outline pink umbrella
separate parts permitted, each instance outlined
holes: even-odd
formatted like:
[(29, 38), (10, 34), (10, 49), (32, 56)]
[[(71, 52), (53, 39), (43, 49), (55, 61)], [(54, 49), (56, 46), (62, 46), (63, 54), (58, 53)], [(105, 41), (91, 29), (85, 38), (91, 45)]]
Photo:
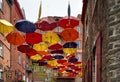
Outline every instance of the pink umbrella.
[(35, 23), (35, 24), (37, 28), (43, 31), (47, 31), (52, 30), (56, 27), (57, 27), (57, 23), (54, 18), (50, 17), (45, 17), (41, 19), (39, 19), (41, 20)]

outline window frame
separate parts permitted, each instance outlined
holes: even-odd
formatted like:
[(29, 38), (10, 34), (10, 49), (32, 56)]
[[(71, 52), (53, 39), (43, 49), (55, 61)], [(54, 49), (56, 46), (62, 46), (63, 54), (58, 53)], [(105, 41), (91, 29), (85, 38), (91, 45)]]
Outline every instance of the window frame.
[(0, 10), (4, 9), (3, 8), (3, 0), (0, 0)]
[(4, 48), (2, 43), (0, 41), (0, 57), (4, 57), (3, 48)]
[(0, 79), (3, 80), (3, 68), (4, 67), (0, 66)]

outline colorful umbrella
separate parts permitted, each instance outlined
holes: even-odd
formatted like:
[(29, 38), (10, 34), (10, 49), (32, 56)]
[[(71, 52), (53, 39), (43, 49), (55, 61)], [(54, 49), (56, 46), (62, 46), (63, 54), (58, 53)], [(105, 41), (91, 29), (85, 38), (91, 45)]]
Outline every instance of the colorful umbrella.
[(43, 62), (39, 62), (39, 66), (43, 66), (47, 65), (47, 62), (45, 61)]
[(37, 51), (44, 51), (48, 49), (48, 45), (46, 43), (42, 42), (41, 43), (35, 44), (33, 45), (33, 49)]
[(37, 51), (38, 54), (42, 55), (46, 55), (51, 54), (47, 51)]
[(59, 42), (60, 40), (59, 36), (55, 33), (50, 31), (49, 31), (44, 34), (43, 35), (42, 40), (45, 42), (47, 42), (51, 45), (53, 45)]
[(63, 54), (63, 50), (54, 50), (49, 52), (52, 54)]
[(50, 55), (46, 55), (42, 57), (41, 61), (51, 60), (53, 57)]
[(26, 55), (31, 56), (33, 56), (37, 54), (37, 52), (35, 50), (31, 49), (31, 51), (26, 53)]
[(12, 44), (15, 45), (20, 45), (24, 43), (25, 41), (24, 37), (18, 32), (13, 32), (9, 33), (6, 37), (7, 41)]
[(76, 58), (71, 58), (73, 59), (70, 59), (67, 61), (73, 63), (78, 61), (78, 59)]
[(48, 47), (48, 49), (55, 50), (61, 49), (62, 47), (62, 45), (58, 43), (53, 45), (52, 45)]
[(52, 66), (61, 66), (61, 64), (57, 63), (57, 60), (48, 60), (47, 63)]
[(77, 44), (74, 42), (68, 42), (64, 44), (63, 47), (64, 48), (77, 48)]
[(64, 59), (58, 59), (57, 62), (61, 64), (65, 63), (66, 62), (68, 61)]
[(65, 57), (62, 55), (56, 55), (52, 57), (55, 59), (63, 59)]
[(32, 32), (33, 32), (37, 29), (35, 25), (33, 25), (35, 24), (31, 22), (23, 19), (18, 21), (17, 22), (15, 25), (15, 26), (19, 31), (27, 33)]
[(68, 18), (70, 17), (66, 16), (65, 17), (58, 21), (58, 26), (62, 27), (66, 29), (67, 28), (73, 28), (79, 25), (79, 21), (76, 17), (72, 16), (71, 15), (69, 20)]
[(66, 54), (71, 54), (76, 53), (77, 49), (76, 51), (76, 48), (63, 48), (63, 52)]
[(21, 45), (17, 47), (18, 51), (22, 52), (23, 53), (29, 53), (36, 50), (32, 49), (29, 45)]
[(0, 19), (0, 33), (8, 33), (14, 31), (15, 27), (9, 22), (3, 19)]
[(76, 30), (71, 28), (72, 29), (66, 29), (61, 32), (60, 31), (60, 36), (64, 39), (62, 40), (69, 41), (75, 41), (79, 36), (77, 35), (79, 35), (77, 31)]
[(37, 28), (43, 31), (48, 31), (52, 30), (57, 27), (57, 23), (54, 18), (50, 17), (45, 17), (41, 19), (39, 19), (41, 20), (35, 23), (35, 24)]
[(37, 61), (42, 59), (42, 57), (38, 54), (35, 55), (30, 57), (31, 59)]
[(34, 44), (38, 44), (36, 43), (42, 42), (42, 34), (34, 32), (30, 33), (26, 33), (25, 40), (26, 42), (33, 45)]

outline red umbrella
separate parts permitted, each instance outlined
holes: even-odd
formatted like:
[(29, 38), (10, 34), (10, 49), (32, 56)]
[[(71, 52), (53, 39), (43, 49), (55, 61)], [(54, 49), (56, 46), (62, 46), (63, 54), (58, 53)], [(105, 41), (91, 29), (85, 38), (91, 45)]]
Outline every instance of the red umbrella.
[(50, 17), (45, 17), (41, 19), (39, 19), (41, 20), (35, 23), (36, 27), (39, 27), (37, 28), (44, 31), (53, 30), (56, 26), (57, 28), (57, 23), (54, 18)]
[(53, 50), (57, 50), (61, 48), (62, 48), (62, 44), (61, 46), (58, 42), (57, 44), (52, 45), (47, 48)]
[(75, 41), (79, 36), (77, 35), (79, 35), (77, 31), (76, 30), (71, 28), (72, 29), (66, 29), (61, 32), (60, 31), (60, 36), (64, 39), (62, 40), (69, 41)]
[(32, 45), (37, 43), (42, 42), (42, 34), (36, 33), (37, 32), (34, 32), (30, 33), (26, 33), (26, 38), (25, 39), (27, 43), (32, 44)]
[(53, 57), (50, 55), (46, 55), (42, 57), (41, 61), (48, 60), (52, 59)]
[(11, 32), (13, 33), (9, 33), (6, 37), (6, 38), (8, 42), (14, 45), (20, 45), (24, 43), (25, 41), (24, 37), (18, 32)]
[(79, 21), (76, 17), (72, 16), (71, 15), (69, 20), (68, 17), (69, 16), (65, 16), (64, 18), (58, 21), (58, 26), (65, 28), (74, 28), (74, 27), (79, 25)]
[(17, 47), (18, 51), (22, 52), (23, 53), (28, 53), (34, 51), (34, 49), (33, 49), (28, 45), (21, 45)]
[(68, 61), (64, 59), (60, 60), (62, 59), (57, 60), (57, 62), (61, 64), (62, 64)]
[(33, 56), (37, 54), (38, 53), (34, 50), (31, 51), (27, 53), (25, 53), (29, 56)]
[(49, 52), (52, 54), (63, 54), (64, 53), (63, 50), (54, 50)]

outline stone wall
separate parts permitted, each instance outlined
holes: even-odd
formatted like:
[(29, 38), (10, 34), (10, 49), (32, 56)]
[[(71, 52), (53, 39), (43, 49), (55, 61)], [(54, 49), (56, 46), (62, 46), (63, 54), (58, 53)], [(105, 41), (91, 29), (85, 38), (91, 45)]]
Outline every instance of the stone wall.
[(93, 53), (93, 48), (95, 44), (96, 38), (96, 36), (99, 31), (102, 32), (102, 82), (120, 82), (120, 49), (120, 0), (95, 0), (97, 2), (94, 2), (94, 0), (89, 0), (88, 1), (87, 6), (87, 10), (85, 14), (84, 23), (84, 46), (84, 55), (83, 59), (84, 63), (84, 71), (86, 71), (85, 68), (86, 62)]
[(109, 14), (108, 27), (109, 29), (107, 30), (109, 31), (108, 34), (109, 38), (109, 42), (108, 47), (109, 45), (108, 49), (108, 53), (106, 57), (107, 61), (108, 59), (107, 66), (107, 75), (108, 79), (107, 80), (111, 82), (120, 82), (120, 0), (108, 0), (109, 13), (108, 16)]

